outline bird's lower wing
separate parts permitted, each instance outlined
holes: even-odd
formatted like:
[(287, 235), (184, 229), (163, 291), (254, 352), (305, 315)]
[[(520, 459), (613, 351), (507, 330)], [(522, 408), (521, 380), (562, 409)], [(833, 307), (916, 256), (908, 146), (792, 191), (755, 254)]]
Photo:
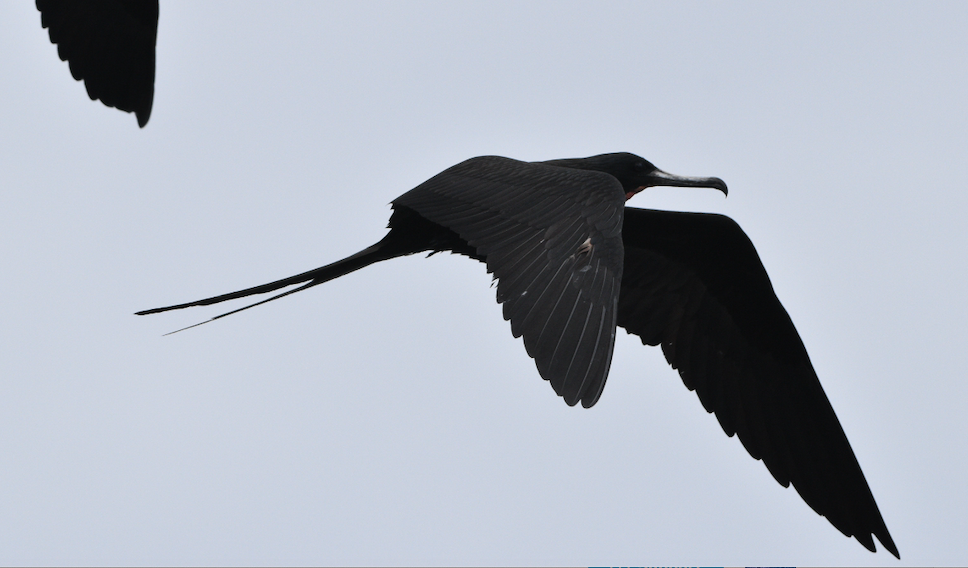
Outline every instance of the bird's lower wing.
[(601, 394), (610, 365), (614, 342), (618, 293), (622, 267), (621, 227), (624, 198), (619, 182), (604, 174), (529, 163), (494, 157), (473, 158), (442, 173), (395, 200), (393, 205), (407, 207), (429, 220), (455, 232), (478, 252), (498, 281), (497, 294), (515, 337), (523, 336), (527, 352), (534, 358), (540, 374), (570, 406), (580, 401), (587, 407), (593, 405)]
[(91, 100), (100, 100), (106, 105), (127, 112), (135, 112), (140, 126), (144, 126), (149, 119), (153, 100), (155, 69), (155, 51), (158, 17), (158, 0), (36, 0), (37, 8), (41, 11), (42, 26), (49, 29), (51, 42), (58, 45), (58, 52), (61, 59), (69, 62), (71, 73), (76, 80), (83, 80)]
[(822, 388), (791, 319), (774, 294), (768, 277), (747, 235), (729, 218), (717, 215), (666, 212), (626, 208), (624, 230), (625, 266), (618, 312), (618, 325), (641, 337), (644, 344), (659, 345), (688, 388), (696, 392), (707, 412), (714, 412), (727, 435), (737, 434), (753, 458), (761, 459), (778, 482), (787, 487), (791, 482), (806, 502), (842, 532), (874, 551), (873, 533), (894, 556), (899, 555), (842, 428)]

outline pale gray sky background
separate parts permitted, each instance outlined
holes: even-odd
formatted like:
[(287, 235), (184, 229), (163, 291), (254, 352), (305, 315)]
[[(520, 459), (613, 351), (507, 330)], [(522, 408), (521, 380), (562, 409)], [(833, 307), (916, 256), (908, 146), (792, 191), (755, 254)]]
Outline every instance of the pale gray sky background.
[[(966, 563), (968, 303), (965, 298), (968, 119), (968, 3), (601, 3), (161, 2), (155, 108), (144, 131), (131, 116), (92, 102), (56, 55), (31, 1), (0, 2), (0, 369), (0, 562), (14, 564), (292, 564), (839, 565), (962, 564)], [(390, 200), (452, 164), (484, 153), (540, 160), (632, 151), (675, 174), (722, 176), (731, 190), (652, 189), (634, 198), (632, 206), (729, 214), (748, 232), (801, 335), (903, 557), (869, 553), (816, 514), (722, 431), (660, 354), (620, 331), (608, 385), (594, 409), (568, 408), (543, 380), (502, 317), (483, 265), (450, 255), (397, 259), (228, 319), (165, 338), (162, 334), (222, 312), (225, 305), (142, 318), (131, 313), (259, 284), (341, 259), (383, 237)]]

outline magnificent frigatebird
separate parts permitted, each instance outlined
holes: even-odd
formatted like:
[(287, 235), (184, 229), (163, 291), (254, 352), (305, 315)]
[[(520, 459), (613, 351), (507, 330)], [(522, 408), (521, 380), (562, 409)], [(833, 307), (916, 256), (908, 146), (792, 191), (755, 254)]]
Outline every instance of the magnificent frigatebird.
[(217, 303), (298, 284), (302, 286), (217, 317), (213, 320), (337, 278), (376, 262), (420, 252), (452, 251), (484, 262), (497, 281), (497, 299), (515, 337), (523, 337), (527, 353), (534, 358), (539, 373), (569, 405), (593, 406), (602, 394), (612, 355), (616, 326), (639, 336), (644, 344), (661, 345), (665, 357), (730, 437), (736, 433), (751, 456), (762, 460), (776, 480), (786, 488), (792, 483), (808, 505), (848, 536), (874, 552), (873, 534), (894, 555), (900, 557), (847, 439), (813, 369), (804, 346), (788, 314), (777, 299), (764, 268), (749, 238), (733, 220), (721, 215), (659, 211), (625, 207), (627, 199), (649, 186), (709, 187), (728, 192), (719, 178), (690, 178), (668, 174), (637, 155), (620, 153), (531, 163), (493, 156), (476, 157), (451, 167), (394, 200), (388, 234), (378, 243), (335, 263), (271, 283), (197, 301), (143, 311), (139, 315)]
[(155, 71), (155, 53), (159, 8), (157, 0), (36, 0), (36, 5), (41, 14), (42, 27), (48, 28), (51, 42), (57, 45), (60, 59), (69, 62), (69, 68), (75, 80), (83, 80), (91, 100), (100, 100), (107, 106), (135, 113), (140, 127), (144, 127), (149, 119), (153, 102)]

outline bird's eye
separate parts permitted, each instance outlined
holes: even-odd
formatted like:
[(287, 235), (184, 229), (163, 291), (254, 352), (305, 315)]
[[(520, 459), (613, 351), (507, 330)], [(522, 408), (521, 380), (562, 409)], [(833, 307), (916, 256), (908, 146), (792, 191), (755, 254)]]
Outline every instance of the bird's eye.
[(644, 162), (638, 161), (633, 164), (633, 169), (636, 171), (644, 171), (646, 168)]

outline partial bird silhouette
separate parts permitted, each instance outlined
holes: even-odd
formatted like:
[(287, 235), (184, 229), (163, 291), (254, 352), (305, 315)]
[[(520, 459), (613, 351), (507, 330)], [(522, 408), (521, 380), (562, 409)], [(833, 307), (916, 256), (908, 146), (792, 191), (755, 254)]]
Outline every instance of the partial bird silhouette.
[(493, 156), (476, 157), (451, 167), (394, 200), (388, 234), (378, 243), (335, 263), (271, 283), (197, 301), (138, 312), (142, 315), (217, 303), (299, 284), (303, 286), (213, 318), (209, 321), (324, 283), (379, 261), (422, 252), (452, 251), (484, 262), (497, 281), (497, 299), (515, 337), (521, 337), (538, 370), (567, 404), (591, 407), (600, 397), (608, 374), (617, 326), (639, 336), (644, 344), (661, 345), (665, 357), (730, 437), (736, 433), (751, 456), (761, 460), (784, 488), (792, 483), (806, 503), (848, 536), (875, 552), (872, 534), (894, 555), (900, 557), (844, 432), (822, 388), (795, 327), (776, 295), (751, 241), (734, 221), (722, 215), (659, 211), (625, 207), (627, 199), (649, 186), (705, 187), (728, 191), (719, 178), (690, 178), (668, 174), (636, 155), (620, 153), (531, 163)]
[(149, 120), (153, 101), (155, 73), (155, 51), (159, 10), (158, 0), (36, 0), (36, 5), (41, 14), (42, 27), (48, 28), (51, 42), (57, 45), (60, 59), (68, 62), (73, 79), (84, 81), (88, 94), (92, 100), (101, 100), (105, 105), (127, 112), (134, 112), (140, 127), (144, 127)]

